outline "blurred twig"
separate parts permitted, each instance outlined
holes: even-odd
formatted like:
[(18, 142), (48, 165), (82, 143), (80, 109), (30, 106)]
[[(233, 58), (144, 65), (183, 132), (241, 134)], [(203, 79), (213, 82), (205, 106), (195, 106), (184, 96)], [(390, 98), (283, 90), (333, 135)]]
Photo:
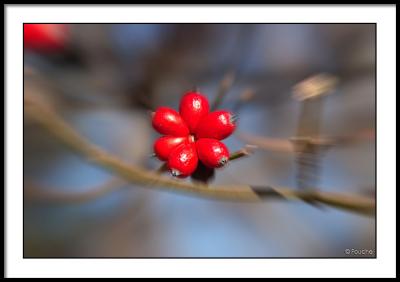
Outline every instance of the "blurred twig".
[(268, 151), (289, 152), (289, 153), (293, 152), (293, 147), (290, 141), (286, 139), (273, 138), (257, 136), (248, 134), (247, 133), (237, 132), (236, 135), (237, 137), (245, 142), (250, 144), (255, 145), (261, 149), (268, 150)]
[(96, 199), (107, 194), (123, 187), (128, 183), (124, 180), (119, 179), (121, 178), (113, 178), (108, 181), (104, 183), (94, 187), (89, 188), (84, 192), (71, 192), (57, 191), (57, 189), (52, 188), (48, 187), (44, 188), (43, 185), (40, 185), (29, 180), (24, 186), (24, 196), (31, 201), (65, 203), (80, 203), (85, 202)]
[(237, 151), (232, 153), (229, 158), (230, 161), (234, 160), (251, 155), (257, 147), (258, 146), (251, 145), (247, 145), (241, 149)]
[(301, 107), (296, 136), (291, 139), (295, 149), (295, 159), (297, 170), (297, 175), (296, 179), (298, 188), (303, 189), (309, 189), (318, 186), (319, 177), (321, 168), (320, 164), (323, 150), (327, 147), (323, 144), (310, 142), (312, 136), (319, 136), (320, 126), (323, 110), (323, 97), (327, 94), (332, 93), (335, 89), (338, 79), (332, 75), (324, 73), (319, 73), (308, 78), (296, 84), (293, 88), (293, 97), (301, 102)]
[(252, 99), (253, 99), (254, 95), (254, 93), (253, 89), (249, 88), (243, 91), (239, 97), (235, 102), (232, 108), (232, 110), (234, 113), (238, 113), (242, 107)]
[(273, 151), (291, 153), (304, 150), (303, 147), (309, 145), (327, 149), (336, 146), (347, 146), (357, 144), (362, 142), (369, 141), (374, 139), (374, 133), (373, 129), (364, 129), (351, 134), (346, 135), (331, 137), (326, 137), (322, 136), (318, 137), (292, 137), (287, 139), (279, 138), (274, 138), (263, 136), (258, 136), (240, 132), (237, 132), (236, 135), (238, 138), (250, 144), (256, 145), (258, 148), (269, 151)]
[(264, 187), (256, 187), (248, 185), (231, 185), (209, 186), (199, 183), (191, 183), (170, 178), (164, 177), (154, 172), (146, 170), (135, 165), (131, 165), (120, 159), (104, 151), (81, 136), (72, 128), (56, 113), (51, 108), (43, 106), (40, 101), (31, 96), (26, 92), (24, 96), (25, 105), (24, 109), (26, 116), (48, 131), (64, 144), (90, 161), (111, 171), (128, 182), (142, 185), (147, 188), (152, 189), (158, 187), (168, 191), (188, 193), (197, 196), (205, 197), (223, 200), (242, 201), (252, 202), (275, 198), (290, 200), (298, 200), (319, 202), (330, 206), (364, 214), (373, 214), (375, 207), (375, 203), (374, 199), (359, 196), (317, 191), (300, 191), (286, 188)]
[(227, 73), (221, 81), (219, 87), (217, 94), (211, 106), (211, 111), (213, 111), (217, 109), (221, 104), (223, 100), (229, 89), (230, 89), (234, 82), (235, 75), (233, 71), (231, 71)]
[(332, 75), (324, 73), (319, 74), (315, 75), (308, 78), (295, 85), (293, 88), (293, 95), (295, 99), (302, 101), (311, 99), (319, 97), (330, 93), (335, 90), (335, 88), (338, 82), (338, 78)]

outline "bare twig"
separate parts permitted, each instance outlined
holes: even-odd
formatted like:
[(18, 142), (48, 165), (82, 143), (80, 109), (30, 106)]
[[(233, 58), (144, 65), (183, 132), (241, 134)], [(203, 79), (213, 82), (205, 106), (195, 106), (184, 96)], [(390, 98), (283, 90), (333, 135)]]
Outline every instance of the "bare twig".
[(234, 81), (234, 76), (235, 78), (234, 72), (230, 71), (232, 72), (228, 72), (221, 81), (219, 87), (217, 94), (211, 106), (211, 110), (213, 111), (218, 108), (221, 104), (226, 94), (231, 87)]
[(289, 153), (293, 152), (293, 146), (291, 142), (287, 139), (271, 138), (267, 137), (263, 137), (252, 135), (245, 133), (237, 132), (236, 135), (237, 137), (245, 142), (250, 144), (255, 145), (261, 149), (267, 150), (270, 151), (287, 152)]
[(24, 186), (24, 197), (30, 201), (41, 202), (71, 203), (81, 203), (90, 201), (98, 198), (123, 187), (127, 184), (127, 182), (118, 178), (113, 178), (108, 181), (104, 183), (97, 186), (86, 189), (84, 189), (88, 191), (82, 192), (65, 192), (57, 191), (57, 189), (46, 187), (45, 189), (43, 186), (33, 182), (29, 180)]
[(294, 86), (293, 91), (294, 98), (300, 100), (301, 102), (297, 128), (296, 132), (296, 136), (291, 139), (295, 149), (296, 179), (297, 187), (301, 189), (307, 189), (318, 186), (320, 170), (321, 152), (320, 147), (310, 143), (309, 140), (309, 136), (319, 136), (321, 116), (323, 111), (323, 95), (331, 90), (334, 85), (329, 75), (319, 74), (306, 79)]
[(294, 98), (301, 101), (318, 97), (332, 92), (335, 88), (338, 82), (338, 78), (332, 75), (324, 73), (321, 73), (310, 77), (295, 85), (293, 89)]
[(254, 95), (255, 95), (253, 89), (248, 88), (243, 91), (239, 97), (235, 102), (232, 108), (232, 110), (234, 113), (238, 113), (242, 107), (252, 99), (253, 99)]
[(375, 134), (374, 129), (370, 128), (366, 128), (355, 132), (351, 134), (339, 136), (332, 138), (329, 139), (332, 140), (334, 146), (335, 145), (348, 146), (364, 142), (368, 142), (374, 140), (375, 138)]
[(244, 157), (246, 157), (252, 154), (257, 147), (258, 146), (251, 145), (247, 145), (241, 149), (237, 151), (232, 153), (229, 158), (230, 161), (238, 159)]
[(39, 125), (46, 129), (60, 141), (90, 161), (111, 171), (128, 182), (142, 185), (147, 188), (152, 189), (156, 188), (170, 191), (188, 193), (197, 196), (205, 197), (222, 200), (226, 200), (252, 202), (275, 198), (290, 200), (310, 200), (339, 208), (364, 214), (373, 214), (375, 207), (375, 203), (374, 199), (353, 195), (349, 195), (317, 191), (301, 191), (285, 188), (263, 187), (261, 188), (248, 185), (230, 185), (210, 186), (200, 183), (191, 183), (170, 178), (164, 177), (158, 174), (127, 163), (104, 151), (92, 144), (80, 135), (72, 128), (59, 116), (49, 108), (43, 107), (39, 101), (25, 93), (25, 101), (29, 98), (29, 103), (25, 105), (25, 109), (26, 116), (30, 118)]
[(304, 150), (304, 146), (311, 146), (318, 147), (321, 149), (326, 149), (330, 148), (334, 146), (346, 146), (368, 141), (373, 140), (374, 136), (373, 130), (367, 129), (356, 133), (347, 135), (332, 137), (291, 137), (287, 139), (279, 138), (273, 138), (262, 136), (258, 136), (252, 135), (245, 133), (236, 133), (236, 136), (240, 139), (248, 143), (255, 145), (259, 148), (264, 150), (291, 153), (296, 152)]

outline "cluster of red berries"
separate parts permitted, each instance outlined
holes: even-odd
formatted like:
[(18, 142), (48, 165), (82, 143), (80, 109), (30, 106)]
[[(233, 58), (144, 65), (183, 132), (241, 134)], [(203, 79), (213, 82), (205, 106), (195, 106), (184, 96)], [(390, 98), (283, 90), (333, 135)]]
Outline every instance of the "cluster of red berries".
[(183, 96), (180, 102), (179, 113), (173, 109), (166, 107), (159, 107), (153, 115), (152, 124), (155, 130), (164, 135), (155, 141), (154, 146), (155, 155), (161, 160), (167, 162), (168, 168), (174, 176), (183, 178), (193, 174), (197, 167), (199, 161), (205, 166), (209, 168), (218, 168), (223, 166), (229, 161), (229, 149), (220, 141), (232, 134), (236, 127), (235, 122), (235, 116), (228, 111), (222, 110), (211, 112), (207, 98), (202, 95), (198, 92), (190, 91)]

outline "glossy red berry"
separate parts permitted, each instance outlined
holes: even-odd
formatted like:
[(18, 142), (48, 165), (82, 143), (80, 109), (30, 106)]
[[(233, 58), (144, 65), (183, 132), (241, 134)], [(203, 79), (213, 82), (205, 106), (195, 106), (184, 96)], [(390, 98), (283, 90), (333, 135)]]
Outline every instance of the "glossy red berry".
[(229, 158), (229, 151), (225, 145), (217, 140), (207, 138), (203, 138), (196, 141), (196, 147), (199, 160), (206, 166), (211, 168), (215, 168), (224, 166), (228, 162)]
[(152, 123), (153, 127), (161, 134), (180, 137), (189, 136), (189, 130), (187, 126), (177, 111), (167, 107), (159, 107), (155, 112), (153, 116)]
[(199, 93), (200, 92), (189, 91), (182, 97), (179, 110), (181, 116), (186, 123), (191, 133), (194, 133), (197, 126), (200, 120), (209, 113), (209, 104), (207, 98)]
[(50, 52), (59, 51), (65, 48), (69, 35), (69, 29), (68, 25), (64, 24), (24, 24), (24, 47), (33, 50), (43, 52)]
[(192, 174), (196, 170), (198, 162), (198, 157), (196, 151), (195, 143), (185, 143), (178, 146), (173, 150), (169, 156), (168, 161), (168, 166), (173, 176), (183, 178), (188, 176)]
[(163, 136), (159, 138), (158, 138), (154, 144), (154, 152), (157, 157), (161, 160), (164, 161), (168, 160), (168, 158), (173, 149), (182, 144), (189, 141), (188, 137)]
[(198, 125), (196, 131), (196, 136), (198, 139), (203, 138), (210, 138), (220, 140), (227, 138), (228, 136), (232, 134), (236, 127), (235, 120), (236, 122), (236, 118), (231, 112), (220, 110), (222, 111), (217, 111), (210, 113), (201, 120)]

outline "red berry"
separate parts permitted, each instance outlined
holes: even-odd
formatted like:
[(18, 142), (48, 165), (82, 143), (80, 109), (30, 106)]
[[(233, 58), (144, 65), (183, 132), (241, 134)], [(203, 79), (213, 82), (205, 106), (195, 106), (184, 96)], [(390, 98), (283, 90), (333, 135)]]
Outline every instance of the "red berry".
[(225, 145), (217, 140), (213, 139), (203, 138), (196, 141), (196, 147), (199, 160), (207, 167), (214, 168), (221, 167), (227, 163), (229, 159), (229, 151)]
[(65, 24), (24, 24), (24, 47), (30, 49), (37, 50), (35, 51), (49, 52), (62, 50), (65, 46), (69, 36), (68, 35), (69, 27)]
[(154, 152), (159, 159), (165, 162), (168, 158), (173, 149), (175, 149), (177, 146), (189, 141), (187, 137), (181, 137), (167, 136), (163, 136), (156, 140), (154, 144)]
[(173, 150), (169, 156), (168, 161), (168, 166), (173, 176), (183, 178), (188, 176), (192, 174), (196, 170), (198, 162), (198, 159), (196, 151), (195, 143), (185, 143), (180, 145)]
[(232, 134), (236, 127), (235, 122), (236, 118), (231, 112), (220, 110), (222, 111), (216, 111), (209, 114), (202, 119), (199, 123), (196, 130), (196, 138), (210, 138), (220, 140), (227, 138), (228, 136)]
[(182, 98), (180, 104), (180, 114), (183, 119), (186, 123), (191, 133), (194, 133), (197, 126), (201, 118), (205, 117), (209, 112), (209, 104), (207, 98), (198, 92), (190, 91), (185, 94)]
[(187, 126), (177, 111), (167, 107), (159, 107), (154, 114), (152, 121), (152, 124), (155, 130), (156, 130), (161, 134), (169, 135), (174, 136), (186, 136), (189, 134), (189, 130)]

